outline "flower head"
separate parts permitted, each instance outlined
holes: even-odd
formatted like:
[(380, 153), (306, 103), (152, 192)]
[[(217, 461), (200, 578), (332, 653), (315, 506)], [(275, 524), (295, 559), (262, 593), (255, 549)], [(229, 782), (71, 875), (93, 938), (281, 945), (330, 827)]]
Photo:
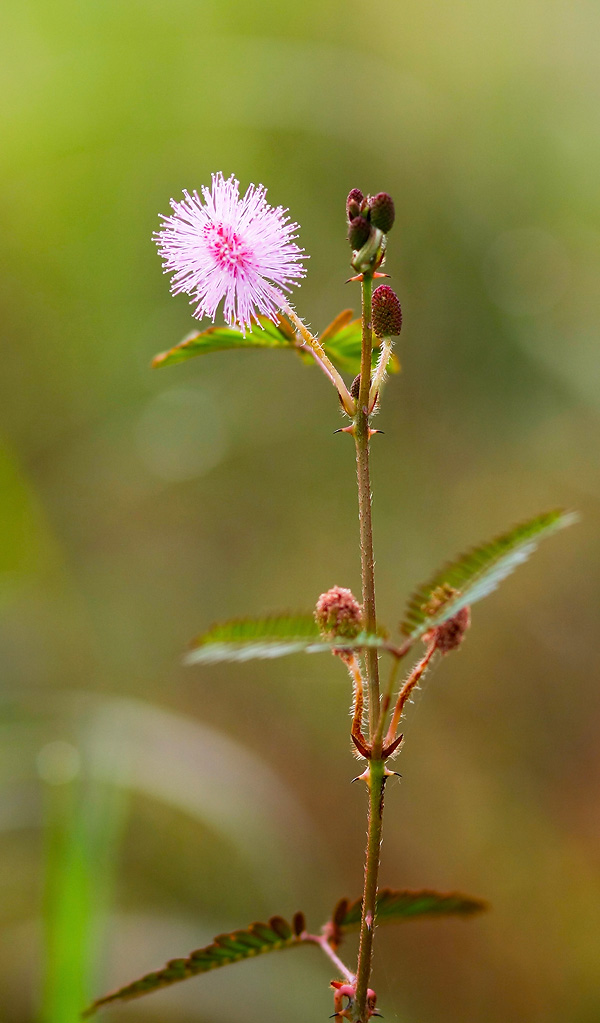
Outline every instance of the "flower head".
[(336, 638), (341, 637), (352, 639), (356, 637), (362, 628), (362, 608), (350, 590), (346, 588), (335, 586), (319, 597), (314, 613), (317, 624), (323, 636), (327, 638)]
[(195, 190), (191, 195), (185, 190), (181, 202), (171, 200), (173, 215), (163, 217), (163, 228), (154, 235), (165, 271), (173, 274), (171, 289), (173, 294), (184, 293), (191, 295), (196, 308), (193, 315), (200, 320), (205, 315), (214, 320), (219, 303), (224, 298), (224, 318), (229, 325), (238, 325), (245, 332), (259, 312), (274, 320), (277, 311), (286, 301), (283, 292), (305, 274), (303, 251), (295, 243), (297, 224), (291, 223), (283, 207), (272, 208), (266, 201), (265, 187), (250, 185), (243, 197), (239, 197), (239, 183), (233, 175), (226, 180), (220, 172), (212, 176), (212, 188), (202, 186), (202, 199)]

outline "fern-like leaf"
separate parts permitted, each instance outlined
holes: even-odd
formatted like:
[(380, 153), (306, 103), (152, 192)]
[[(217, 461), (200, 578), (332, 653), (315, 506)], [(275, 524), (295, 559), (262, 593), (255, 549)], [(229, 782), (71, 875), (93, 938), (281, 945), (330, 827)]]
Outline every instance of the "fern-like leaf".
[[(415, 640), (432, 627), (446, 621), (464, 607), (482, 599), (495, 589), (497, 585), (532, 553), (541, 539), (577, 520), (576, 514), (555, 510), (538, 516), (519, 525), (489, 542), (472, 549), (441, 569), (425, 584), (419, 587), (409, 600), (400, 628), (403, 633)], [(447, 586), (457, 592), (436, 606), (436, 592)]]
[(291, 947), (301, 943), (305, 925), (304, 914), (296, 913), (291, 924), (279, 916), (272, 917), (267, 924), (258, 922), (251, 924), (248, 928), (217, 936), (210, 945), (194, 951), (187, 957), (170, 960), (163, 968), (148, 974), (94, 1001), (84, 1013), (84, 1017), (92, 1016), (99, 1008), (115, 1002), (120, 1002), (137, 998), (198, 974), (204, 973), (220, 967), (268, 952)]
[(196, 356), (218, 351), (248, 348), (294, 348), (296, 344), (296, 336), (290, 325), (283, 317), (279, 316), (276, 324), (266, 316), (260, 315), (258, 323), (254, 323), (244, 336), (240, 330), (234, 327), (221, 326), (190, 334), (182, 341), (169, 350), (154, 357), (152, 364), (155, 368), (185, 361)]
[(330, 651), (335, 648), (358, 649), (370, 646), (383, 646), (387, 641), (381, 636), (362, 633), (352, 640), (325, 641), (321, 637), (313, 616), (305, 615), (280, 615), (257, 619), (237, 619), (216, 625), (195, 640), (185, 658), (187, 664), (206, 664), (224, 661), (244, 661), (256, 658), (274, 658), (301, 652), (313, 653)]
[[(379, 890), (377, 898), (376, 920), (378, 924), (399, 922), (420, 917), (445, 916), (452, 915), (469, 916), (487, 909), (487, 904), (482, 900), (458, 893), (441, 893), (429, 890), (411, 891), (386, 889)], [(332, 919), (336, 931), (345, 931), (357, 928), (360, 924), (362, 909), (362, 897), (352, 902), (343, 898), (336, 906)]]

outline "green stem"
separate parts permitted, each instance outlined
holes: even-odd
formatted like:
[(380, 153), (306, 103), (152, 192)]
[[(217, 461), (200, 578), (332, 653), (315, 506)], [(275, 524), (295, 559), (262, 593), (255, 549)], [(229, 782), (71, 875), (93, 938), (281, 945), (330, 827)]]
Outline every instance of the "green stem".
[[(357, 469), (362, 583), (362, 595), (365, 630), (369, 633), (376, 633), (376, 619), (370, 473), (369, 462), (369, 427), (368, 408), (371, 372), (372, 334), (371, 315), (372, 277), (365, 275), (362, 286), (362, 345), (360, 387), (354, 423)], [(368, 648), (365, 656), (369, 699), (369, 733), (372, 741), (377, 728), (379, 713), (379, 692), (378, 653), (376, 648)]]
[[(376, 632), (376, 619), (369, 455), (369, 422), (368, 411), (371, 374), (372, 332), (372, 277), (364, 273), (362, 288), (362, 345), (360, 386), (354, 425), (357, 466), (364, 628), (369, 633)], [(368, 778), (369, 796), (368, 831), (360, 937), (353, 1018), (356, 1022), (367, 1023), (367, 996), (371, 971), (380, 853), (385, 775), (385, 766), (381, 756), (381, 740), (373, 746)], [(368, 648), (365, 655), (369, 698), (369, 734), (372, 744), (377, 735), (380, 710), (378, 655), (376, 648)]]
[(380, 759), (369, 761), (369, 791), (368, 836), (359, 950), (356, 981), (356, 996), (354, 1004), (354, 1021), (367, 1022), (367, 998), (372, 962), (375, 922), (383, 811), (385, 776), (385, 763)]

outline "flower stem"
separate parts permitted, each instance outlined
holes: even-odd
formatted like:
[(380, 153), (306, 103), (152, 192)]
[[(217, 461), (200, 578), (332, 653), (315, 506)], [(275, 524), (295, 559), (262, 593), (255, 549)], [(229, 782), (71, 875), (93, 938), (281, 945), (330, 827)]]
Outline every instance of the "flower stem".
[[(367, 998), (371, 969), (376, 908), (385, 778), (385, 766), (381, 756), (381, 739), (376, 743), (380, 710), (378, 656), (376, 648), (368, 648), (365, 655), (368, 687), (369, 736), (373, 745), (367, 782), (369, 790), (368, 831), (360, 937), (356, 983), (356, 996), (353, 1007), (353, 1020), (367, 1022)], [(369, 395), (371, 380), (372, 327), (372, 277), (364, 273), (362, 285), (362, 345), (360, 386), (354, 423), (357, 466), (364, 628), (369, 633), (376, 633), (376, 619), (369, 455)]]

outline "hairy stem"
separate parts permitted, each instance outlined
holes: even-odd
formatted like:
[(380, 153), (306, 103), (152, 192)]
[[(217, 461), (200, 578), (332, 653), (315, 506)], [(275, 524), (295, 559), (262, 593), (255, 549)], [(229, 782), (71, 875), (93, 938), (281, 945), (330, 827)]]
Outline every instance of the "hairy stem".
[(385, 777), (385, 765), (382, 759), (371, 759), (369, 763), (369, 785), (368, 835), (359, 950), (356, 981), (356, 996), (354, 1006), (354, 1021), (367, 1022), (367, 998), (372, 962), (375, 922), (383, 812)]
[(396, 732), (401, 719), (404, 707), (413, 690), (422, 679), (436, 650), (435, 642), (431, 643), (424, 656), (413, 669), (400, 690), (397, 701), (385, 741), (386, 746), (393, 741), (396, 736)]
[[(357, 466), (364, 627), (368, 633), (376, 632), (376, 619), (369, 455), (369, 395), (371, 378), (372, 328), (372, 278), (365, 273), (362, 285), (362, 346), (360, 386), (354, 423)], [(372, 960), (380, 852), (385, 776), (385, 766), (381, 756), (381, 741), (373, 747), (369, 768), (368, 782), (369, 794), (368, 832), (355, 999), (353, 1009), (353, 1020), (367, 1023), (367, 1000)], [(380, 709), (377, 648), (368, 648), (365, 655), (368, 690), (369, 734), (372, 744), (377, 735)]]
[[(372, 290), (372, 278), (365, 275), (362, 286), (362, 345), (360, 387), (354, 424), (357, 468), (362, 584), (362, 597), (364, 612), (364, 628), (369, 633), (376, 633), (376, 619), (370, 477), (369, 458), (369, 426), (368, 409), (370, 385), (372, 340), (371, 310)], [(365, 655), (369, 700), (369, 733), (372, 741), (376, 731), (379, 713), (379, 694), (378, 653), (376, 648), (368, 648)]]
[(354, 413), (354, 402), (341, 375), (331, 362), (318, 340), (314, 337), (289, 303), (285, 302), (281, 308), (303, 339), (304, 344), (308, 346), (314, 358), (337, 389), (339, 395), (346, 413), (351, 417)]

